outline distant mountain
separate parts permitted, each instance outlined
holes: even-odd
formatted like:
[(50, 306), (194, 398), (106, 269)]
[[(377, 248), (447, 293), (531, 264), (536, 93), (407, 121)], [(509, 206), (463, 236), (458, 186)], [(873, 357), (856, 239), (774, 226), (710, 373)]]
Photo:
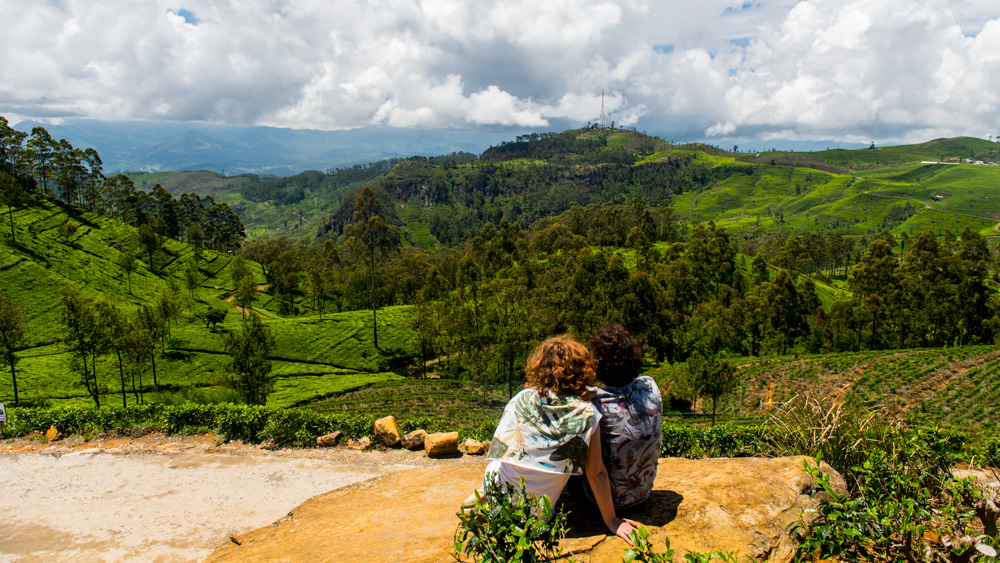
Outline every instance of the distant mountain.
[(193, 123), (153, 122), (111, 122), (79, 119), (65, 121), (59, 125), (26, 121), (15, 125), (16, 130), (28, 131), (40, 124), (56, 139), (64, 138), (79, 148), (93, 147), (100, 153), (107, 173), (122, 171), (146, 172), (192, 170), (225, 171), (227, 175), (250, 173), (258, 174), (291, 175), (307, 170), (322, 170), (397, 157), (441, 155), (459, 151), (478, 153), (526, 131), (507, 128), (464, 130), (423, 130), (382, 127), (370, 127), (339, 131), (298, 130), (255, 126), (244, 127)]

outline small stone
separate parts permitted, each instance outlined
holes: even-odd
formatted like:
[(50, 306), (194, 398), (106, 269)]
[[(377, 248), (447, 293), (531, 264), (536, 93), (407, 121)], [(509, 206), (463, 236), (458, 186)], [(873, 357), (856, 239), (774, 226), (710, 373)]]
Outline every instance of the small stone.
[(368, 449), (371, 445), (371, 440), (367, 435), (359, 439), (352, 439), (348, 441), (347, 446), (352, 449), (359, 450), (363, 450)]
[(381, 444), (387, 447), (395, 447), (399, 445), (401, 441), (401, 436), (394, 416), (389, 416), (376, 420), (374, 426), (374, 433), (377, 441)]
[(419, 429), (404, 435), (401, 441), (402, 447), (410, 450), (414, 450), (423, 448), (425, 439), (428, 435), (426, 431)]
[(335, 432), (322, 436), (318, 437), (316, 440), (318, 447), (332, 447), (337, 445), (341, 439), (343, 435), (341, 431), (333, 431)]
[(458, 448), (458, 432), (447, 432), (445, 433), (439, 433), (429, 434), (424, 441), (424, 449), (428, 457), (442, 457), (459, 453)]
[(486, 452), (481, 442), (470, 438), (458, 446), (460, 451), (468, 455), (482, 455)]
[(51, 442), (52, 441), (58, 440), (61, 436), (60, 432), (53, 426), (51, 426), (45, 434), (46, 439)]

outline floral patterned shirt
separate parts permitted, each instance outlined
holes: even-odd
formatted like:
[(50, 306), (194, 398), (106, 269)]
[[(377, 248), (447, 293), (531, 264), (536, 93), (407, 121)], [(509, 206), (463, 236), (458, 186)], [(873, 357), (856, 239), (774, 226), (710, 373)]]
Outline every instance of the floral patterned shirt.
[(594, 433), (595, 411), (593, 404), (575, 396), (543, 395), (534, 389), (526, 388), (513, 397), (506, 406), (493, 438), (487, 458), (545, 472), (582, 475), (585, 467), (591, 437)]
[[(662, 398), (658, 387), (653, 379), (647, 376), (641, 376), (623, 387), (590, 388), (594, 395), (593, 401), (600, 415), (599, 423), (601, 438), (602, 455), (609, 477), (613, 501), (616, 508), (625, 508), (645, 501), (651, 493), (657, 470), (662, 438)], [(594, 502), (593, 494), (587, 485), (585, 489), (586, 496)]]

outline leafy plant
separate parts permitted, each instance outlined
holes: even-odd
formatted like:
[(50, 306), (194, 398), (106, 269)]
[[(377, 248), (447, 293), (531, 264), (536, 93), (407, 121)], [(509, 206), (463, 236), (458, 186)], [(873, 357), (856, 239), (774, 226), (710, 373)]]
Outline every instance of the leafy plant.
[[(665, 551), (661, 553), (655, 551), (648, 538), (650, 532), (644, 527), (640, 527), (632, 531), (630, 536), (633, 546), (624, 550), (623, 563), (672, 563), (675, 550), (671, 548), (669, 538), (665, 539)], [(720, 561), (724, 563), (738, 563), (740, 559), (738, 553), (719, 550), (713, 550), (709, 552), (700, 552), (686, 551), (683, 561), (687, 563), (708, 563), (712, 561)], [(752, 563), (756, 560), (749, 556), (743, 556)]]
[(622, 560), (625, 563), (669, 563), (673, 561), (674, 551), (670, 546), (670, 542), (669, 537), (665, 539), (666, 546), (664, 552), (660, 553), (655, 552), (653, 547), (648, 537), (649, 533), (648, 529), (644, 527), (638, 527), (631, 532), (630, 537), (633, 544), (631, 548), (625, 549), (625, 554)]
[(527, 492), (522, 477), (517, 484), (500, 482), (495, 479), (488, 479), (483, 495), (476, 491), (474, 505), (459, 515), (460, 522), (455, 534), (453, 555), (458, 561), (463, 554), (469, 556), (475, 561), (493, 562), (524, 561), (532, 562), (553, 560), (562, 554), (560, 539), (565, 536), (567, 512), (553, 508), (551, 501), (546, 495), (536, 496)]
[[(971, 479), (955, 479), (947, 468), (946, 458), (932, 448), (918, 432), (903, 436), (901, 450), (868, 450), (869, 458), (847, 472), (855, 486), (853, 498), (832, 488), (829, 476), (805, 460), (804, 468), (819, 486), (816, 491), (827, 495), (816, 510), (806, 511), (790, 529), (801, 541), (798, 557), (800, 561), (818, 557), (835, 557), (849, 561), (938, 562), (963, 562), (996, 556), (996, 492), (989, 493)], [(817, 515), (811, 523), (806, 521), (808, 512)]]

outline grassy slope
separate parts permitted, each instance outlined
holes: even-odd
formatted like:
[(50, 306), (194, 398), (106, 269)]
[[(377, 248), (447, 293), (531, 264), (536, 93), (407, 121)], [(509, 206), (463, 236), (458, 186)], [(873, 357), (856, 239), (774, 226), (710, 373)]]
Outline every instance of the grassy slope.
[[(871, 234), (881, 231), (891, 208), (912, 204), (915, 214), (889, 229), (892, 233), (915, 235), (923, 231), (959, 233), (966, 224), (984, 236), (997, 236), (996, 226), (1000, 223), (1000, 200), (996, 190), (1000, 183), (1000, 167), (964, 165), (925, 165), (911, 163), (903, 165), (866, 171), (864, 177), (820, 171), (812, 168), (795, 168), (759, 164), (757, 176), (732, 176), (699, 193), (685, 193), (675, 198), (675, 206), (679, 213), (694, 221), (709, 221), (734, 230), (757, 229), (781, 229), (795, 232), (812, 231), (831, 231), (849, 235)], [(697, 160), (713, 165), (735, 163), (731, 158), (705, 156)]]
[[(77, 376), (71, 371), (69, 355), (60, 343), (59, 302), (62, 288), (72, 288), (87, 298), (112, 302), (128, 316), (168, 285), (170, 278), (178, 281), (194, 258), (192, 247), (167, 238), (163, 250), (154, 254), (155, 270), (150, 270), (146, 254), (137, 254), (142, 263), (132, 275), (132, 293), (124, 272), (115, 264), (119, 253), (110, 242), (137, 247), (137, 229), (99, 215), (76, 211), (48, 202), (14, 212), (16, 243), (12, 245), (5, 214), (0, 234), (0, 292), (21, 306), (27, 318), (25, 350), (19, 352), (19, 390), (26, 399), (48, 397), (54, 405), (91, 403), (84, 389), (76, 385)], [(283, 406), (299, 404), (373, 383), (398, 378), (389, 371), (395, 358), (407, 355), (411, 332), (406, 328), (407, 308), (388, 308), (380, 312), (380, 351), (372, 343), (370, 312), (361, 311), (315, 317), (280, 318), (268, 308), (272, 300), (263, 293), (255, 304), (279, 342), (272, 354), (279, 379), (270, 403)], [(175, 327), (167, 352), (157, 360), (158, 381), (180, 391), (195, 387), (216, 387), (221, 384), (225, 360), (220, 335), (210, 331), (190, 314), (209, 306), (230, 308), (230, 314), (219, 331), (238, 330), (240, 315), (224, 299), (232, 288), (228, 276), (232, 257), (206, 250), (200, 262), (200, 284)], [(116, 368), (109, 356), (98, 372), (111, 392), (119, 391)], [(9, 371), (0, 376), (0, 402), (12, 402), (13, 394)], [(58, 226), (66, 222), (80, 226), (68, 240), (59, 235)], [(146, 371), (143, 384), (151, 383), (151, 373)]]

